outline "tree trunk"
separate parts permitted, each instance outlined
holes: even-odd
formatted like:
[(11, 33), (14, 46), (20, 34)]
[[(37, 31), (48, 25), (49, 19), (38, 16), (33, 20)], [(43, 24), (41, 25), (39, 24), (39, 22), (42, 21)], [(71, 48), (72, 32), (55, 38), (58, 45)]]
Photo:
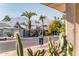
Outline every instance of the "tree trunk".
[(44, 28), (44, 23), (42, 19), (42, 36), (44, 36), (44, 32), (43, 34)]
[(31, 21), (29, 19), (29, 24), (28, 29), (29, 27), (29, 31), (28, 35), (31, 36)]

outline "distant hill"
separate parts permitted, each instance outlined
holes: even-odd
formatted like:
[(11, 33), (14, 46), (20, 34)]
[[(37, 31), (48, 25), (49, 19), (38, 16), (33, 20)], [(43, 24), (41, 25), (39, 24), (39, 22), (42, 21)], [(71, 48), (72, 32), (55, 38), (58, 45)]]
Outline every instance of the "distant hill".
[[(26, 22), (27, 25), (28, 23), (28, 19), (25, 17), (14, 17), (16, 18), (11, 18), (11, 21), (9, 22), (17, 23), (15, 22), (23, 23), (21, 22)], [(51, 20), (48, 19), (44, 20), (44, 24), (47, 25), (50, 21)], [(32, 25), (35, 25), (35, 20), (32, 20)], [(2, 22), (1, 20), (0, 22)]]

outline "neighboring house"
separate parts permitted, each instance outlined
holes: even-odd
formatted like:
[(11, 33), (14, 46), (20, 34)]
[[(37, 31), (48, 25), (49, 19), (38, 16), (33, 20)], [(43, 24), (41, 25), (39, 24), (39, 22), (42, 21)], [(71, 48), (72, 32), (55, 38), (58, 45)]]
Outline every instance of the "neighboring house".
[(19, 22), (14, 23), (10, 22), (0, 22), (0, 37), (9, 37), (14, 36), (14, 33), (18, 31), (19, 32), (21, 37), (27, 37), (28, 35), (28, 29), (25, 29), (28, 27), (20, 24), (19, 23)]
[(4, 22), (0, 22), (0, 37), (4, 37), (3, 36), (7, 37), (8, 33), (13, 33), (13, 30), (14, 28), (8, 24)]
[[(14, 35), (15, 32), (19, 32), (21, 37), (28, 37), (28, 32), (29, 34), (28, 29), (29, 31), (28, 26), (26, 23), (26, 25), (24, 24), (22, 24), (18, 22), (0, 22), (0, 37), (9, 37), (14, 36)], [(34, 32), (35, 31), (36, 31), (40, 32), (42, 29), (42, 27), (40, 25), (37, 29), (36, 26), (37, 25), (31, 25), (32, 27), (32, 33), (31, 33), (33, 36)], [(47, 25), (44, 25), (44, 31), (48, 32), (47, 31)]]
[[(28, 37), (28, 32), (29, 34), (28, 30), (28, 26), (26, 24), (26, 26), (21, 24), (18, 22), (17, 22), (14, 27), (19, 31), (21, 37)], [(13, 31), (16, 32), (16, 31), (17, 30)]]

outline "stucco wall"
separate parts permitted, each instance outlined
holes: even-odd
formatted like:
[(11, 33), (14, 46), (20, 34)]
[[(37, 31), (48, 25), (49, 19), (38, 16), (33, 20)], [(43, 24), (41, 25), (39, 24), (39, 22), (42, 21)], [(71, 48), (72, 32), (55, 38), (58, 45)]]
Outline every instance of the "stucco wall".
[(77, 55), (75, 56), (79, 55), (79, 4), (66, 4), (66, 12), (67, 16), (66, 25), (66, 29), (67, 39), (73, 43), (74, 49), (74, 55)]

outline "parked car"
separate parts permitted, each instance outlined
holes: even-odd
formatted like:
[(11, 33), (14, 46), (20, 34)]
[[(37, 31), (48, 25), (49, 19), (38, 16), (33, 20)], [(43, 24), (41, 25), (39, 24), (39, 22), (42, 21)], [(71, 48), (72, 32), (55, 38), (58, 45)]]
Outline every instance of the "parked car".
[(7, 40), (11, 40), (15, 38), (11, 37), (0, 37), (0, 41)]

